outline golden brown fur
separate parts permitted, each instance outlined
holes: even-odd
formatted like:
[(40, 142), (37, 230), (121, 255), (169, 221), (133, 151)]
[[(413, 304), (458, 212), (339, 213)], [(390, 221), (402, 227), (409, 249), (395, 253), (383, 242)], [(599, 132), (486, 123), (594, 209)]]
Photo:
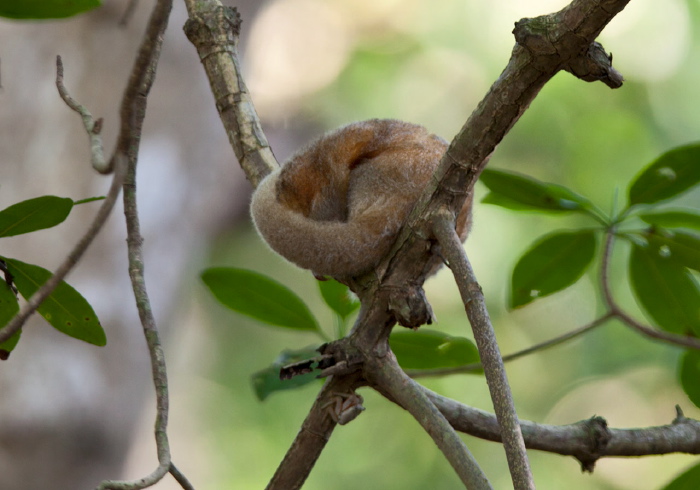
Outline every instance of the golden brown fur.
[[(390, 249), (400, 228), (432, 175), (447, 147), (447, 143), (420, 126), (395, 120), (374, 119), (348, 125), (326, 134), (300, 151), (278, 170), (266, 177), (255, 191), (251, 205), (251, 213), (257, 229), (271, 248), (296, 265), (311, 270), (317, 275), (356, 276), (373, 268)], [(458, 218), (458, 233), (464, 241), (468, 232), (472, 199), (470, 195)]]

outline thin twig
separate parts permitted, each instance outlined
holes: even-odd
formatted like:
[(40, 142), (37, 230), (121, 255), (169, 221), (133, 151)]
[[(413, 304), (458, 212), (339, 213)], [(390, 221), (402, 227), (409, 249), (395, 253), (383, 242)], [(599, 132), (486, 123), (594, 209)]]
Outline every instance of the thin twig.
[(180, 470), (171, 462), (169, 473), (170, 473), (180, 485), (184, 490), (195, 490), (194, 487)]
[(454, 276), (471, 325), (480, 355), (495, 411), (499, 424), (513, 483), (516, 490), (534, 489), (535, 487), (519, 423), (507, 377), (494, 331), (485, 304), (484, 297), (455, 229), (454, 215), (446, 210), (436, 215), (433, 230)]
[(152, 12), (122, 99), (120, 110), (120, 129), (115, 149), (105, 171), (109, 172), (119, 154), (127, 155), (129, 161), (135, 160), (137, 156), (143, 122), (146, 112), (147, 98), (155, 77), (157, 64), (172, 5), (172, 0), (158, 0)]
[(124, 155), (128, 162), (128, 167), (124, 184), (124, 211), (127, 227), (127, 237), (129, 268), (129, 273), (139, 314), (151, 360), (152, 374), (156, 395), (156, 410), (155, 435), (159, 465), (151, 474), (137, 480), (127, 481), (104, 481), (99, 485), (98, 490), (133, 490), (146, 488), (160, 481), (171, 469), (172, 465), (167, 433), (169, 402), (166, 366), (164, 354), (153, 314), (144, 279), (143, 240), (141, 236), (136, 197), (136, 173), (139, 147), (148, 94), (154, 80), (164, 35), (172, 5), (172, 0), (158, 0), (152, 13), (122, 101), (121, 112), (121, 129), (112, 162)]
[(91, 162), (94, 169), (103, 174), (111, 173), (111, 169), (105, 160), (102, 140), (101, 136), (102, 122), (101, 118), (95, 120), (87, 108), (76, 101), (68, 92), (64, 85), (63, 80), (64, 73), (62, 59), (58, 55), (56, 59), (57, 70), (56, 85), (59, 93), (64, 102), (73, 110), (81, 116), (85, 130), (88, 135), (90, 140), (91, 156)]
[[(615, 316), (613, 312), (608, 312), (590, 323), (556, 337), (502, 357), (504, 363), (516, 360), (536, 352), (542, 351), (561, 344), (577, 337), (587, 332), (596, 328), (609, 320)], [(420, 377), (439, 376), (454, 374), (469, 373), (483, 369), (483, 364), (479, 362), (453, 368), (421, 369), (405, 370), (406, 374), (415, 379)]]
[(601, 268), (600, 280), (603, 293), (604, 300), (613, 315), (624, 323), (645, 336), (678, 346), (695, 349), (700, 349), (700, 339), (664, 331), (647, 326), (637, 321), (624, 311), (615, 300), (610, 286), (609, 275), (610, 265), (615, 235), (615, 226), (607, 231), (606, 235)]

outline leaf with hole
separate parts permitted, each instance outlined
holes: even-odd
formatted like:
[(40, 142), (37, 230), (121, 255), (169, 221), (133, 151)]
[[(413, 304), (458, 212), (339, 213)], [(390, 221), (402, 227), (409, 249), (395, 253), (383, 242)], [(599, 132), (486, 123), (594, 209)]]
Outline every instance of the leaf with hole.
[(678, 196), (700, 182), (700, 144), (693, 144), (672, 149), (662, 155), (643, 170), (631, 183), (629, 189), (629, 199), (630, 205), (641, 204), (651, 204)]
[(700, 289), (696, 280), (688, 270), (667, 257), (661, 256), (651, 248), (634, 244), (629, 259), (629, 275), (631, 287), (637, 301), (649, 317), (663, 330), (684, 335), (693, 334), (700, 337)]
[(95, 8), (101, 5), (101, 0), (0, 0), (0, 17), (19, 19), (54, 19), (70, 17)]
[[(0, 328), (6, 325), (19, 311), (19, 306), (17, 298), (8, 284), (4, 281), (0, 281)], [(21, 334), (21, 329), (4, 342), (0, 343), (0, 360), (6, 360), (10, 352), (14, 349), (18, 342)]]
[(536, 242), (519, 260), (513, 270), (509, 303), (510, 308), (522, 307), (538, 298), (552, 294), (568, 287), (580, 279), (593, 260), (596, 250), (596, 240), (594, 231), (559, 232), (548, 235)]
[(644, 235), (648, 242), (650, 252), (656, 254), (661, 257), (669, 259), (679, 265), (700, 271), (700, 235), (680, 230), (671, 231), (671, 230), (658, 229)]
[(588, 199), (561, 185), (546, 183), (521, 174), (486, 168), (482, 173), (479, 180), (491, 191), (482, 202), (498, 205), (509, 209), (516, 210), (550, 212), (561, 212), (584, 211), (589, 209), (593, 206)]
[[(697, 490), (700, 482), (700, 463), (691, 467), (668, 484), (661, 490)], [(696, 372), (696, 376), (700, 376), (700, 372)]]
[(14, 204), (0, 211), (0, 237), (8, 237), (28, 233), (58, 225), (66, 219), (73, 206), (73, 201), (68, 198), (62, 198), (55, 196), (41, 196)]
[(642, 220), (654, 226), (666, 228), (686, 228), (700, 230), (700, 214), (697, 210), (690, 208), (685, 209), (671, 209), (660, 211), (651, 211), (638, 214)]
[[(75, 338), (99, 346), (106, 345), (106, 336), (97, 316), (88, 302), (72, 287), (62, 280), (49, 297), (36, 309), (48, 323), (61, 332)], [(14, 277), (14, 282), (19, 292), (24, 298), (28, 299), (53, 275), (50, 271), (38, 266), (22, 262), (18, 260), (5, 258), (8, 268)]]
[(318, 281), (319, 290), (326, 304), (342, 318), (346, 318), (360, 307), (360, 303), (354, 295), (350, 292), (349, 288), (333, 279), (323, 281)]
[(203, 281), (218, 300), (225, 306), (237, 312), (271, 325), (299, 330), (319, 331), (318, 323), (304, 302), (292, 291), (278, 282), (264, 275), (243, 269), (218, 267), (207, 269), (200, 274)]
[(422, 328), (416, 331), (408, 330), (394, 331), (390, 337), (390, 345), (401, 367), (405, 369), (431, 369), (457, 367), (480, 362), (478, 351), (473, 342), (466, 338), (451, 336), (443, 332)]
[(691, 401), (698, 407), (700, 407), (700, 351), (694, 350), (688, 350), (680, 357), (678, 374), (681, 386)]
[[(317, 350), (318, 346), (312, 346), (303, 349), (295, 350), (284, 350), (273, 363), (273, 364), (262, 370), (257, 372), (252, 375), (252, 383), (257, 397), (261, 402), (275, 392), (299, 388), (318, 380), (316, 372), (311, 372), (296, 376), (290, 379), (280, 380), (280, 369), (285, 366), (294, 363), (312, 359), (320, 355)], [(315, 362), (311, 367), (315, 367)]]

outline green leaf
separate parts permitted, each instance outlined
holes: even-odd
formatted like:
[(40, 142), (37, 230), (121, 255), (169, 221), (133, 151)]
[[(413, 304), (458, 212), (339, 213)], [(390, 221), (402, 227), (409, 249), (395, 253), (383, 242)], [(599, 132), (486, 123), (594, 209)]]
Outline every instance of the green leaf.
[(461, 337), (454, 337), (442, 332), (428, 329), (421, 329), (416, 331), (408, 330), (394, 331), (390, 337), (390, 346), (402, 368), (407, 369), (430, 369), (456, 367), (474, 363), (480, 362), (478, 351), (475, 345), (468, 339)]
[[(15, 315), (19, 310), (18, 300), (9, 285), (2, 281), (0, 284), (0, 328), (6, 325)], [(14, 349), (18, 342), (21, 334), (21, 329), (4, 342), (0, 343), (0, 360), (6, 360), (10, 352)]]
[(4, 17), (18, 19), (42, 19), (63, 18), (72, 16), (88, 10), (93, 9), (101, 5), (101, 0), (0, 0), (0, 17)]
[(360, 302), (351, 293), (348, 287), (332, 279), (324, 281), (318, 281), (318, 286), (325, 303), (343, 319), (347, 317), (359, 308)]
[[(75, 338), (99, 346), (106, 345), (106, 337), (95, 312), (87, 301), (72, 287), (62, 280), (55, 290), (39, 307), (37, 311), (55, 328), (65, 334)], [(51, 272), (38, 266), (22, 262), (18, 260), (5, 258), (8, 268), (13, 275), (15, 285), (24, 298), (28, 299), (52, 276)]]
[(643, 235), (649, 243), (650, 252), (656, 254), (661, 257), (666, 258), (682, 266), (700, 271), (700, 236), (692, 233), (677, 230), (673, 231), (661, 229), (657, 229)]
[(491, 192), (482, 202), (493, 204), (515, 210), (521, 210), (555, 212), (564, 212), (581, 211), (589, 209), (593, 206), (589, 200), (567, 188), (556, 184), (545, 183), (530, 177), (516, 173), (490, 169), (485, 169), (482, 173), (480, 179)]
[(688, 397), (696, 406), (700, 407), (700, 351), (696, 350), (687, 350), (680, 359), (679, 364), (679, 375), (680, 383)]
[[(672, 481), (661, 490), (697, 490), (700, 485), (700, 464), (691, 467)], [(696, 376), (700, 376), (700, 371), (696, 371)], [(697, 384), (697, 377), (696, 382)]]
[(688, 208), (686, 209), (675, 209), (660, 211), (652, 211), (640, 214), (639, 217), (644, 221), (655, 226), (667, 228), (687, 228), (700, 230), (700, 214), (694, 209)]
[(318, 323), (304, 302), (291, 290), (271, 278), (249, 270), (219, 267), (206, 269), (201, 275), (202, 279), (217, 299), (222, 304), (235, 311), (271, 325), (301, 330), (308, 330), (319, 331)]
[(663, 154), (643, 170), (630, 185), (629, 192), (630, 205), (641, 204), (650, 204), (675, 197), (696, 185), (700, 182), (700, 143), (676, 148)]
[(34, 199), (22, 201), (0, 211), (0, 237), (14, 236), (56, 226), (65, 220), (71, 211), (73, 204), (72, 199), (53, 196), (42, 196)]
[(520, 259), (513, 270), (509, 308), (521, 307), (539, 298), (559, 291), (575, 283), (584, 273), (594, 258), (596, 249), (596, 240), (594, 231), (579, 231), (575, 232), (560, 232), (548, 235), (534, 244)]
[(631, 287), (638, 302), (642, 308), (657, 325), (664, 330), (685, 335), (693, 333), (700, 337), (700, 289), (697, 282), (686, 268), (667, 258), (661, 256), (652, 249), (634, 243), (629, 261), (629, 272)]
[(313, 346), (298, 350), (285, 350), (280, 355), (270, 366), (252, 375), (252, 382), (257, 397), (261, 402), (274, 392), (299, 388), (318, 380), (316, 373), (312, 372), (296, 376), (290, 379), (280, 380), (280, 369), (289, 364), (306, 360), (312, 359), (319, 356), (317, 346)]

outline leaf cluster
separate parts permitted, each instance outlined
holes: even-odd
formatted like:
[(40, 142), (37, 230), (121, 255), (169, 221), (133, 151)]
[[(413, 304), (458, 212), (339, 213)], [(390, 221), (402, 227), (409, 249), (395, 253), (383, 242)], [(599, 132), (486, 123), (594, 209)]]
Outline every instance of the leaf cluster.
[[(92, 307), (82, 295), (66, 282), (61, 281), (54, 291), (37, 309), (40, 315), (52, 326), (62, 333), (97, 346), (106, 345), (106, 336), (97, 316)], [(80, 201), (48, 195), (19, 202), (0, 211), (0, 238), (11, 237), (53, 227), (63, 222), (68, 216), (75, 205), (103, 198), (93, 198)], [(18, 295), (28, 299), (52, 276), (51, 272), (37, 265), (29, 264), (16, 259), (0, 256), (0, 266), (5, 278), (4, 284), (0, 284), (0, 327), (6, 325), (20, 310)], [(16, 347), (21, 335), (21, 329), (0, 345), (0, 359), (7, 359), (10, 353)]]

